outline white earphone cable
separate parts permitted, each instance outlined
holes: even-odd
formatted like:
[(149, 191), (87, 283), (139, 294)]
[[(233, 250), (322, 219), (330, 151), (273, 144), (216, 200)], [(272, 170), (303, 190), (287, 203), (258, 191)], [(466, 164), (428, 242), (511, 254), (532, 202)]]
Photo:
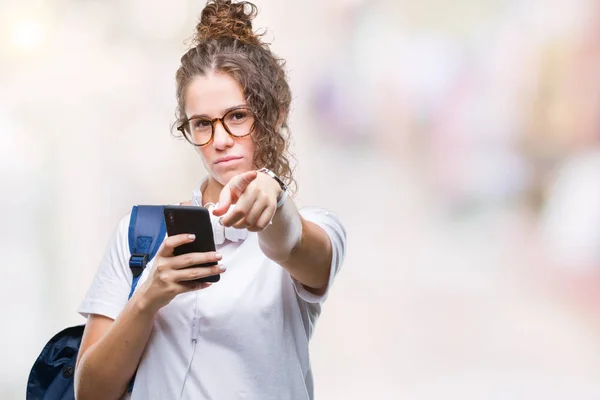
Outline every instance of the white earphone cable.
[(184, 392), (185, 386), (193, 361), (195, 353), (196, 347), (197, 342), (200, 331), (199, 301), (199, 295), (197, 291), (196, 294), (194, 315), (192, 322), (191, 332), (192, 350), (192, 354), (184, 376), (180, 393), (180, 400), (183, 399)]

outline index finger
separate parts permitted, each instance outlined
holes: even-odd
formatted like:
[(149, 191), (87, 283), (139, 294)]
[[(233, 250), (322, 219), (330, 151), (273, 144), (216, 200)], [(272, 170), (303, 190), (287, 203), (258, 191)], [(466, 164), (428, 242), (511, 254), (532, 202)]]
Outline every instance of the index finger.
[(179, 235), (170, 236), (165, 239), (157, 252), (157, 256), (165, 257), (169, 257), (173, 256), (174, 250), (177, 247), (184, 244), (193, 242), (196, 238), (194, 234), (177, 234)]
[(217, 205), (217, 206), (213, 211), (214, 216), (221, 216), (226, 213), (233, 202), (237, 202), (237, 199), (243, 194), (250, 183), (255, 180), (258, 175), (256, 171), (252, 170), (240, 175), (234, 176), (221, 191)]

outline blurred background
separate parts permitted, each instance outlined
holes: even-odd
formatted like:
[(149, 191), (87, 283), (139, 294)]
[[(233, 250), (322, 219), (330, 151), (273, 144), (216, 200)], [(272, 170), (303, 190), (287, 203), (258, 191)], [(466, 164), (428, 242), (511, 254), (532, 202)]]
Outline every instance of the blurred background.
[[(303, 0), (255, 0), (261, 11), (254, 28), (268, 28), (266, 37), (275, 52), (286, 60), (294, 96), (291, 120), (299, 183), (298, 204), (323, 206), (338, 213), (348, 230), (348, 254), (318, 325), (311, 347), (317, 399), (600, 399), (600, 95), (600, 3), (592, 0)], [(0, 206), (2, 210), (0, 302), (0, 399), (23, 399), (30, 367), (49, 337), (66, 326), (85, 322), (76, 312), (117, 222), (134, 204), (171, 203), (186, 199), (205, 173), (200, 159), (186, 143), (169, 135), (175, 116), (174, 75), (205, 1), (109, 0), (0, 0)]]

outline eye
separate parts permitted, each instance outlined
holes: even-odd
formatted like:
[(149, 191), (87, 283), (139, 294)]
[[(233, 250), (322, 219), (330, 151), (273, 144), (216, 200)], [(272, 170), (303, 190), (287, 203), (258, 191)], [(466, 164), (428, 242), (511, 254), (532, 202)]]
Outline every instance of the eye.
[(201, 130), (209, 128), (211, 127), (210, 121), (203, 119), (196, 119), (191, 121), (191, 125), (194, 130)]
[(248, 112), (244, 110), (235, 110), (237, 111), (233, 111), (228, 117), (228, 121), (235, 123), (239, 123), (243, 122), (247, 120), (249, 116)]

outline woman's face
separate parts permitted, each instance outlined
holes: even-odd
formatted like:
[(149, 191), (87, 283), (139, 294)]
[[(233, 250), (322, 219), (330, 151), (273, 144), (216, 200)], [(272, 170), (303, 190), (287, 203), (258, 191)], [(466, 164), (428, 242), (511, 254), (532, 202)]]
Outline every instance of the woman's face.
[[(217, 72), (211, 72), (206, 75), (195, 77), (187, 88), (185, 103), (186, 117), (200, 116), (210, 119), (223, 117), (228, 110), (236, 107), (247, 106), (241, 86), (229, 75)], [(254, 145), (251, 135), (243, 137), (231, 137), (219, 121), (215, 121), (213, 141), (204, 146), (196, 148), (202, 158), (205, 166), (213, 178), (222, 185), (226, 185), (233, 176), (246, 172), (253, 169)], [(233, 116), (234, 121), (241, 116)]]

